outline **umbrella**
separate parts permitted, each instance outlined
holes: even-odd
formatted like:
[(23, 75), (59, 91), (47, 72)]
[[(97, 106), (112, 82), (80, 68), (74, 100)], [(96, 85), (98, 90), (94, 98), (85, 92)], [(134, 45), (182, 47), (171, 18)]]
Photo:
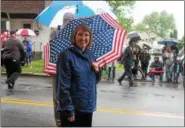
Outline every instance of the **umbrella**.
[(52, 66), (49, 65), (50, 55), (50, 43), (49, 42), (45, 44), (43, 48), (44, 48), (44, 72), (50, 74), (50, 75), (55, 74), (56, 74), (56, 68)]
[(112, 9), (106, 1), (82, 1), (78, 0), (80, 1), (53, 1), (50, 6), (49, 6), (45, 9), (36, 17), (36, 21), (41, 23), (49, 27), (55, 27), (55, 29), (58, 25), (62, 25), (63, 23), (63, 17), (65, 13), (69, 12), (74, 14), (75, 16), (75, 17), (79, 18), (92, 16), (103, 13), (108, 13), (115, 19), (116, 19), (116, 15), (113, 13)]
[(2, 42), (6, 40), (6, 38), (7, 40), (9, 36), (8, 32), (3, 32), (1, 35), (1, 40)]
[(138, 43), (137, 44), (141, 49), (145, 47), (145, 48), (150, 49), (153, 47), (148, 43), (141, 41)]
[(141, 38), (141, 37), (139, 33), (135, 31), (131, 31), (133, 32), (129, 32), (127, 35), (127, 39), (128, 38), (131, 40), (135, 40), (136, 42), (142, 39)]
[(175, 39), (163, 39), (159, 41), (158, 40), (158, 44), (166, 44), (171, 46), (171, 45), (175, 44), (179, 44), (179, 41)]
[(19, 29), (16, 33), (17, 35), (28, 36), (36, 36), (35, 32), (33, 30), (29, 29)]
[(77, 25), (82, 24), (88, 24), (91, 29), (93, 34), (94, 44), (89, 49), (94, 55), (100, 67), (102, 67), (105, 65), (115, 61), (116, 60), (121, 56), (122, 50), (126, 35), (126, 30), (121, 27), (116, 20), (115, 20), (107, 13), (103, 14), (102, 14), (87, 18), (79, 19), (75, 19), (68, 22), (65, 26), (51, 41), (50, 46), (49, 61), (49, 63), (45, 62), (46, 66), (46, 70), (50, 70), (52, 72), (47, 72), (54, 74), (53, 71), (56, 71), (56, 64), (57, 56), (58, 54), (66, 49), (71, 46), (71, 36), (72, 32), (76, 27)]

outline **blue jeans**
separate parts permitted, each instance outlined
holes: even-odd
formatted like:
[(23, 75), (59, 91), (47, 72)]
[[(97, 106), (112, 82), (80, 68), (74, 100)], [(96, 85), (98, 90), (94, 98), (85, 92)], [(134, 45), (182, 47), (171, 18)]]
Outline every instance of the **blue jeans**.
[(152, 73), (151, 77), (153, 82), (154, 80), (155, 82), (155, 76), (158, 75), (160, 76), (160, 82), (162, 82), (163, 78), (163, 73), (159, 73), (155, 74), (157, 73)]

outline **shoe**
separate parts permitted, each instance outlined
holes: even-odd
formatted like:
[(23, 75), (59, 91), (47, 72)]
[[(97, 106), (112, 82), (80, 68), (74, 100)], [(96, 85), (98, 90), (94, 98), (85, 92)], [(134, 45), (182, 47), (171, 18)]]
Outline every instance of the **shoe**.
[(9, 95), (13, 94), (13, 89), (8, 89), (7, 91), (7, 95)]
[(162, 82), (160, 81), (159, 80), (159, 85), (162, 86)]
[(13, 88), (14, 85), (6, 80), (7, 85), (8, 83), (8, 88)]
[(122, 85), (121, 81), (119, 80), (117, 80), (120, 86), (121, 85)]
[(129, 86), (132, 87), (137, 87), (137, 85), (133, 83), (130, 83)]

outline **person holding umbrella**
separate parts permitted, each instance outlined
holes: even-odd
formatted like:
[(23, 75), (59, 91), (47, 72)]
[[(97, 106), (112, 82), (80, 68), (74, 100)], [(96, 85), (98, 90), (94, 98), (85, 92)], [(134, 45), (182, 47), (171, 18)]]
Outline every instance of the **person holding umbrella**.
[(129, 40), (129, 47), (128, 45), (121, 57), (120, 63), (124, 65), (125, 71), (122, 75), (122, 76), (118, 78), (118, 81), (121, 86), (123, 84), (121, 83), (123, 79), (124, 79), (126, 75), (128, 76), (129, 84), (129, 86), (134, 87), (138, 86), (133, 84), (132, 75), (132, 71), (134, 68), (134, 60), (137, 58), (135, 58), (133, 53), (134, 43), (135, 45), (137, 41), (141, 40), (141, 37), (139, 33), (134, 31), (133, 32), (129, 32), (127, 35), (127, 37)]
[(134, 87), (135, 87), (137, 86), (133, 84), (132, 75), (132, 69), (134, 68), (133, 65), (133, 55), (132, 50), (134, 46), (135, 40), (132, 40), (132, 38), (129, 42), (129, 47), (128, 45), (123, 54), (122, 60), (121, 58), (121, 63), (124, 64), (125, 71), (124, 72), (121, 77), (118, 78), (118, 81), (121, 86), (123, 84), (121, 83), (123, 79), (124, 79), (126, 75), (128, 76), (129, 84), (129, 86)]
[(88, 48), (92, 45), (92, 35), (91, 31), (87, 25), (82, 24), (77, 26), (72, 35), (72, 46), (68, 48), (64, 51), (60, 53), (57, 62), (56, 82), (57, 90), (56, 88), (57, 100), (57, 110), (60, 111), (61, 123), (62, 121), (61, 127), (92, 127), (92, 119), (93, 113), (96, 109), (96, 99), (97, 95), (96, 84), (100, 81), (99, 67), (91, 53)]

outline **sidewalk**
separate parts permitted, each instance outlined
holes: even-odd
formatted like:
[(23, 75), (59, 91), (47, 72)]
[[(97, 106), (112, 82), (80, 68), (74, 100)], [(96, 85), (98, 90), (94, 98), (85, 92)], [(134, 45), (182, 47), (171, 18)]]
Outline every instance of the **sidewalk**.
[[(33, 73), (29, 72), (27, 73), (21, 73), (21, 76), (33, 77), (31, 76), (36, 77), (51, 77), (51, 76), (45, 73)], [(111, 80), (109, 81), (105, 79), (102, 79), (101, 82), (106, 83), (111, 83), (109, 84), (114, 83), (116, 82), (117, 84), (117, 79), (119, 76), (120, 75), (116, 74), (116, 77), (113, 83)], [(136, 79), (135, 81), (149, 82), (150, 82), (152, 81), (148, 79), (146, 80)], [(6, 73), (4, 72), (2, 72), (1, 75), (6, 75)], [(127, 78), (125, 78), (124, 81), (126, 80), (127, 82)]]

